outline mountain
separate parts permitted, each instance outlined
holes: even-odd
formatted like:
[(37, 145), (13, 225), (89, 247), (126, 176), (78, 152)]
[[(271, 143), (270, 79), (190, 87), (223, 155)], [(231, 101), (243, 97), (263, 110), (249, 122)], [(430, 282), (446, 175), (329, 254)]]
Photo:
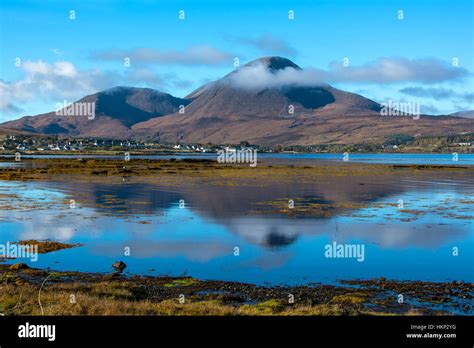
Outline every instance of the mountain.
[[(279, 57), (265, 57), (251, 62), (227, 75), (222, 79), (208, 85), (204, 88), (193, 92), (184, 98), (194, 100), (191, 106), (185, 110), (187, 116), (193, 115), (198, 117), (219, 116), (232, 116), (236, 115), (260, 117), (289, 116), (288, 106), (293, 105), (295, 113), (310, 112), (326, 106), (344, 113), (352, 113), (372, 111), (378, 112), (381, 108), (377, 103), (356, 94), (341, 91), (326, 84), (322, 84), (308, 87), (289, 84), (268, 87), (264, 85), (259, 88), (243, 88), (243, 86), (236, 85), (234, 77), (247, 69), (257, 66), (261, 66), (268, 71), (267, 75), (271, 76), (289, 70), (303, 71), (300, 67), (287, 59)], [(249, 79), (254, 78), (250, 75)]]
[(0, 136), (9, 135), (32, 135), (33, 133), (16, 129), (8, 128), (4, 127), (0, 127)]
[(188, 105), (188, 101), (148, 88), (116, 87), (87, 96), (75, 102), (75, 106), (84, 102), (84, 113), (69, 115), (58, 115), (56, 111), (34, 116), (26, 116), (14, 121), (3, 123), (1, 126), (37, 133), (77, 136), (110, 137), (117, 138), (130, 136), (130, 127), (135, 124), (178, 111), (180, 105)]
[(467, 110), (465, 111), (456, 112), (451, 114), (449, 115), (451, 116), (465, 118), (467, 118), (474, 119), (474, 110)]
[(78, 102), (93, 102), (95, 106), (95, 117), (92, 121), (86, 117), (58, 116), (54, 112), (36, 116), (30, 116), (2, 124), (6, 127), (40, 133), (111, 138), (128, 138), (151, 139), (165, 143), (197, 143), (236, 144), (242, 141), (263, 145), (278, 145), (344, 144), (383, 141), (387, 136), (398, 134), (429, 136), (469, 133), (474, 132), (474, 119), (449, 116), (436, 116), (422, 115), (417, 121), (411, 116), (381, 116), (381, 105), (360, 95), (339, 90), (323, 82), (316, 82), (310, 71), (306, 71), (288, 59), (280, 57), (264, 57), (237, 68), (220, 79), (200, 87), (182, 99), (150, 89), (142, 88), (118, 87), (85, 97)]
[[(185, 97), (190, 103), (185, 109), (185, 113), (171, 115), (137, 124), (132, 127), (134, 134), (148, 136), (167, 142), (181, 141), (188, 142), (238, 143), (242, 140), (248, 140), (257, 143), (272, 143), (284, 140), (288, 137), (292, 137), (311, 122), (308, 117), (320, 114), (344, 116), (353, 115), (378, 114), (381, 105), (359, 95), (342, 91), (325, 84), (309, 86), (289, 84), (245, 88), (239, 81), (240, 75), (252, 74), (252, 66), (262, 71), (269, 77), (293, 71), (303, 71), (300, 67), (289, 60), (281, 57), (264, 57), (249, 63), (218, 80), (201, 87)], [(291, 129), (298, 127), (298, 131)], [(251, 81), (253, 76), (249, 75)]]
[[(305, 81), (304, 70), (289, 60), (281, 57), (266, 57), (251, 62), (218, 80), (201, 87), (184, 98), (192, 101), (185, 109), (185, 113), (169, 115), (137, 124), (132, 127), (133, 133), (138, 136), (151, 137), (162, 142), (172, 143), (179, 141), (183, 143), (221, 143), (235, 144), (245, 140), (255, 144), (309, 145), (313, 144), (379, 142), (392, 134), (427, 135), (441, 135), (474, 131), (474, 123), (451, 117), (438, 117), (422, 115), (418, 121), (409, 116), (380, 116), (381, 105), (359, 95), (340, 90), (323, 83), (308, 85)], [(293, 107), (294, 113), (289, 113), (289, 107)], [(268, 86), (258, 83), (265, 80)], [(304, 83), (298, 83), (298, 79), (302, 79)], [(251, 88), (246, 88), (245, 83), (249, 84)]]

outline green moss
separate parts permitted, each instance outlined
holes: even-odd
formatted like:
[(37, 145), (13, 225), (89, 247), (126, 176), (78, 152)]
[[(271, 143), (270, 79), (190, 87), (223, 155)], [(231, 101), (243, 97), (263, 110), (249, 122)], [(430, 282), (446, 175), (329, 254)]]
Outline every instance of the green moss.
[(192, 278), (184, 278), (182, 279), (178, 279), (174, 280), (170, 283), (167, 283), (162, 286), (168, 287), (172, 287), (179, 286), (183, 287), (186, 286), (190, 286), (194, 285), (198, 283), (198, 281)]
[(267, 314), (269, 315), (283, 311), (285, 309), (285, 305), (280, 301), (276, 299), (272, 299), (253, 305), (244, 305), (241, 307), (243, 311), (247, 311), (254, 312), (257, 314)]
[(13, 298), (8, 298), (3, 300), (0, 303), (0, 312), (6, 312), (10, 310), (14, 309), (18, 301)]
[(334, 296), (331, 301), (331, 302), (335, 303), (354, 304), (359, 304), (364, 302), (367, 296), (367, 294), (361, 293), (347, 293), (349, 294), (338, 295)]

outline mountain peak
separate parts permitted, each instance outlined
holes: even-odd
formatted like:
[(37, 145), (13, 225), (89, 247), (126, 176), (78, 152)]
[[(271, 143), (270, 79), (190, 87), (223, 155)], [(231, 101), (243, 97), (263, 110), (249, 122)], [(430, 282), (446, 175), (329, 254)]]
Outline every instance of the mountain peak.
[(257, 64), (262, 64), (268, 67), (272, 72), (277, 70), (281, 70), (290, 67), (296, 69), (301, 70), (301, 68), (293, 62), (290, 60), (286, 58), (277, 56), (265, 56), (267, 57), (262, 57), (252, 61), (246, 64), (245, 66), (251, 66)]

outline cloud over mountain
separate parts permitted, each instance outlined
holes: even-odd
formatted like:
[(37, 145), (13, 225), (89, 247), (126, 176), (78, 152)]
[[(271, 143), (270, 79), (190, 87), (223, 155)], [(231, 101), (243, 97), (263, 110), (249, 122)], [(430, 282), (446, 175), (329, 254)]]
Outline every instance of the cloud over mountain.
[[(359, 66), (345, 66), (341, 63), (332, 62), (327, 70), (313, 68), (303, 69), (291, 66), (273, 72), (268, 66), (259, 62), (245, 65), (229, 76), (228, 81), (237, 87), (248, 89), (257, 89), (273, 88), (286, 85), (303, 86), (316, 86), (331, 82), (374, 83), (387, 84), (407, 82), (416, 82), (429, 84), (466, 77), (470, 73), (465, 69), (451, 66), (442, 61), (433, 59), (422, 59), (412, 60), (404, 58), (380, 58), (375, 61)], [(448, 90), (433, 89), (418, 90), (423, 94), (440, 94), (444, 96)], [(417, 92), (414, 90), (404, 89), (407, 94)]]
[(290, 85), (295, 86), (315, 86), (323, 84), (318, 73), (311, 71), (302, 70), (298, 67), (288, 66), (281, 69), (272, 69), (267, 63), (260, 61), (255, 61), (257, 62), (241, 67), (227, 77), (225, 81), (234, 87), (251, 90), (260, 90), (270, 88), (277, 88)]

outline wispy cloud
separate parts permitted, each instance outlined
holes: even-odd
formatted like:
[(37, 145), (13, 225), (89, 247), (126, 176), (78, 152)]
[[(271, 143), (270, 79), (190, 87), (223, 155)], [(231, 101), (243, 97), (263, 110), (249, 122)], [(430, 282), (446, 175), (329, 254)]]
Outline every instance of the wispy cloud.
[(215, 48), (207, 45), (200, 45), (191, 47), (184, 50), (162, 50), (150, 48), (139, 48), (128, 50), (113, 50), (98, 52), (92, 55), (92, 59), (104, 61), (124, 61), (125, 58), (129, 58), (131, 63), (148, 64), (157, 63), (183, 65), (206, 65), (211, 66), (216, 65), (231, 64), (233, 56), (227, 52)]
[[(0, 113), (1, 111), (0, 118), (0, 122), (3, 121), (3, 117), (5, 116), (14, 115), (18, 115), (22, 113), (24, 113), (24, 109), (20, 108), (20, 107), (9, 102), (5, 100), (6, 101), (0, 101)], [(4, 91), (2, 89), (2, 83), (4, 83), (0, 81), (0, 91)]]
[(59, 49), (57, 48), (53, 48), (52, 50), (51, 48), (51, 52), (56, 55), (59, 56), (60, 56), (64, 53)]
[(436, 88), (414, 87), (407, 87), (398, 91), (404, 94), (413, 96), (418, 97), (430, 98), (438, 100), (441, 99), (458, 99), (462, 101), (474, 103), (474, 93), (470, 92), (471, 93), (459, 93), (451, 89), (447, 88)]
[(223, 38), (228, 41), (252, 47), (269, 54), (275, 54), (294, 55), (297, 51), (292, 47), (285, 41), (281, 39), (268, 34), (264, 34), (253, 38), (233, 36), (231, 35), (227, 35)]
[(436, 107), (432, 105), (421, 104), (420, 107), (421, 113), (426, 114), (430, 114), (435, 115), (440, 113), (439, 109)]
[(435, 83), (462, 78), (469, 76), (469, 72), (465, 68), (455, 67), (448, 63), (435, 58), (417, 59), (412, 59), (396, 57), (394, 58), (379, 58), (376, 60), (360, 66), (354, 66), (350, 65), (346, 67), (343, 64), (334, 62), (330, 64), (328, 71), (323, 72), (327, 80), (331, 81), (354, 82), (390, 83), (407, 82)]

